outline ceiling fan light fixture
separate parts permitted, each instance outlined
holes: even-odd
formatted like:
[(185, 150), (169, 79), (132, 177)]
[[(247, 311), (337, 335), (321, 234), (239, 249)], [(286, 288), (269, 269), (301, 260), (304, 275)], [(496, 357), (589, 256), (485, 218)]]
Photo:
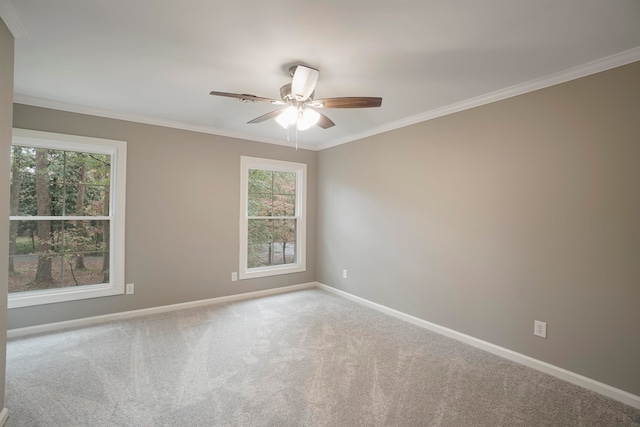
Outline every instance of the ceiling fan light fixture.
[(276, 117), (276, 120), (283, 128), (287, 129), (291, 125), (296, 124), (298, 116), (297, 108), (293, 106), (290, 106), (284, 110), (281, 114)]
[(291, 83), (283, 85), (280, 89), (281, 100), (259, 97), (254, 95), (212, 91), (211, 95), (235, 98), (242, 101), (259, 102), (267, 102), (274, 105), (284, 105), (285, 107), (272, 111), (250, 120), (248, 124), (260, 123), (273, 118), (286, 130), (290, 130), (291, 126), (296, 125), (296, 131), (304, 131), (315, 125), (324, 130), (336, 126), (334, 122), (324, 114), (312, 109), (319, 108), (363, 108), (380, 107), (382, 103), (382, 98), (376, 97), (346, 97), (328, 98), (316, 100), (314, 96), (319, 74), (319, 70), (302, 65), (294, 65), (289, 70), (292, 79)]
[(311, 109), (306, 108), (299, 117), (297, 121), (297, 130), (303, 131), (308, 129), (318, 123), (320, 117), (319, 113)]

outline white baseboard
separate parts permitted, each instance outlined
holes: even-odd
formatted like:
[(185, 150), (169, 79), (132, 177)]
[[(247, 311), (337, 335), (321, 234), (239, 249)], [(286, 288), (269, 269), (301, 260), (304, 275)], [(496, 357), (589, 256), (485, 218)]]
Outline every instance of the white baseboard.
[(5, 406), (0, 413), (0, 426), (4, 426), (8, 418), (8, 410)]
[(470, 345), (483, 350), (556, 377), (626, 404), (640, 410), (640, 396), (635, 395), (589, 378), (556, 366), (476, 338), (462, 333), (424, 320), (340, 290), (321, 283), (316, 282), (317, 287), (405, 321)]
[(315, 282), (306, 283), (276, 288), (265, 290), (220, 297), (183, 303), (148, 308), (104, 315), (90, 317), (21, 328), (11, 329), (7, 331), (7, 338), (12, 338), (47, 332), (52, 332), (65, 329), (74, 328), (112, 321), (122, 320), (146, 315), (166, 312), (209, 305), (255, 298), (289, 292), (309, 288), (316, 286)]

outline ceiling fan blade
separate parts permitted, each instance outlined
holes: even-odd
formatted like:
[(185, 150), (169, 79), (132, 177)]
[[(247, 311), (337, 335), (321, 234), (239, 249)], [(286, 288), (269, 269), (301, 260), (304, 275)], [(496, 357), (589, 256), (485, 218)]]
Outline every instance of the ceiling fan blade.
[(283, 112), (286, 108), (285, 109), (281, 109), (275, 110), (260, 116), (248, 122), (248, 124), (251, 124), (260, 123), (269, 119), (277, 117), (277, 116)]
[(317, 108), (363, 108), (380, 107), (382, 103), (382, 98), (378, 97), (342, 97), (338, 98), (330, 98), (314, 100), (308, 105)]
[(268, 98), (260, 97), (254, 95), (246, 94), (240, 94), (223, 92), (211, 91), (210, 95), (220, 96), (234, 98), (247, 102), (266, 102), (277, 105), (281, 105), (286, 104), (282, 101)]
[(318, 80), (319, 74), (318, 70), (301, 65), (297, 65), (295, 69), (293, 76), (291, 87), (291, 92), (294, 98), (299, 101), (306, 101), (314, 91)]
[(326, 129), (335, 126), (335, 124), (330, 118), (325, 115), (321, 113), (317, 113), (320, 114), (320, 118), (316, 124), (318, 126), (324, 129)]

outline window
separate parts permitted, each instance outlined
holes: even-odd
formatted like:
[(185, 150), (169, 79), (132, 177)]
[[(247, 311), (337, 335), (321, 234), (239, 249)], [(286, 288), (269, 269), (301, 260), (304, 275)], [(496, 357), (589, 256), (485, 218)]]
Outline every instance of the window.
[(10, 240), (9, 245), (9, 308), (20, 307), (112, 295), (124, 293), (124, 216), (126, 153), (126, 142), (26, 130), (14, 129), (11, 156)]
[(306, 250), (306, 164), (247, 157), (241, 157), (241, 166), (240, 273), (239, 278), (243, 279), (306, 271)]

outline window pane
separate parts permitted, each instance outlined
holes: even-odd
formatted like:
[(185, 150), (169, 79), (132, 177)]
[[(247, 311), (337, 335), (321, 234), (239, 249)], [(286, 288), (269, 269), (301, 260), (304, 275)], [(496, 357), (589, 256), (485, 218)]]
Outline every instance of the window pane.
[(109, 196), (108, 187), (104, 185), (72, 184), (74, 185), (66, 185), (65, 191), (67, 196), (66, 203), (65, 215), (78, 216), (106, 216), (109, 214), (108, 209), (108, 198)]
[(51, 187), (57, 184), (56, 178), (52, 173), (58, 165), (57, 156), (53, 154), (56, 150), (41, 149), (13, 146), (11, 156), (11, 181), (10, 214), (27, 216), (40, 215), (50, 215), (51, 209)]
[(44, 289), (93, 284), (108, 282), (109, 258), (109, 248), (108, 243), (110, 223), (108, 220), (60, 221), (44, 220), (35, 220), (25, 221), (11, 220), (10, 225), (9, 292), (17, 292), (27, 290)]
[(275, 194), (273, 200), (273, 209), (272, 207), (273, 216), (295, 216), (295, 195), (283, 195)]
[(104, 185), (108, 182), (109, 178), (111, 158), (110, 155), (78, 152), (66, 151), (65, 183), (70, 184)]
[(273, 171), (250, 169), (249, 172), (249, 177), (248, 186), (249, 194), (268, 194), (272, 193)]
[(273, 172), (273, 190), (274, 194), (284, 194), (295, 195), (296, 185), (296, 173), (292, 172)]
[(267, 198), (261, 193), (257, 194), (250, 194), (248, 200), (248, 216), (271, 216), (273, 211), (273, 201), (269, 194)]
[(60, 242), (63, 254), (72, 254), (84, 252), (100, 252), (106, 249), (105, 240), (105, 234), (108, 233), (109, 220), (85, 220), (81, 221), (63, 221), (64, 229), (62, 232), (62, 238)]
[(248, 216), (295, 216), (296, 173), (292, 172), (279, 172), (250, 169), (249, 174)]
[(67, 158), (65, 179), (66, 193), (72, 195), (70, 203), (66, 205), (66, 215), (92, 215), (97, 216), (108, 215), (109, 179), (111, 159), (109, 155), (77, 152), (66, 152)]
[(108, 282), (108, 274), (103, 273), (104, 258), (109, 253), (101, 252), (89, 252), (87, 253), (79, 252), (72, 255), (65, 256), (65, 260), (63, 272), (63, 286), (78, 286), (104, 283)]
[(11, 189), (10, 207), (12, 216), (19, 216), (107, 215), (110, 180), (110, 155), (14, 146), (12, 150)]
[(272, 216), (272, 190), (273, 172), (264, 170), (249, 169), (248, 194), (248, 203), (247, 207), (249, 216)]
[(270, 257), (270, 250), (271, 246), (267, 243), (262, 244), (248, 244), (248, 261), (247, 259), (248, 268), (254, 268), (266, 266), (270, 265), (269, 261)]
[(63, 151), (35, 148), (35, 185), (32, 190), (35, 192), (31, 195), (36, 199), (36, 214), (41, 216), (56, 215), (63, 215), (65, 193), (64, 195), (63, 178), (64, 164)]
[(248, 240), (250, 244), (254, 244), (271, 243), (273, 240), (273, 231), (272, 222), (275, 220), (265, 219), (251, 219), (248, 223)]
[(35, 149), (25, 147), (13, 146), (11, 154), (11, 192), (10, 215), (20, 215), (24, 216), (37, 214), (37, 209), (35, 195)]
[(296, 250), (295, 246), (296, 238), (296, 219), (250, 219), (248, 225), (248, 260), (247, 264), (248, 268), (253, 268), (265, 266), (286, 264), (295, 262), (296, 258)]
[(36, 221), (12, 221), (10, 223), (9, 233), (10, 237), (9, 254), (11, 255), (18, 254), (22, 255), (36, 253), (40, 245), (40, 242), (37, 233), (37, 225)]
[(296, 254), (295, 248), (296, 236), (296, 219), (288, 219), (284, 220), (274, 220), (274, 249), (275, 255), (274, 260), (274, 264), (286, 264), (295, 262)]
[(9, 279), (9, 293), (36, 290), (56, 288), (61, 287), (61, 277), (62, 257), (50, 253), (46, 254), (17, 255), (9, 257), (10, 268)]
[(35, 221), (22, 221), (12, 220), (10, 223), (10, 255), (43, 254), (53, 252), (57, 241), (59, 241), (59, 232), (62, 226), (62, 221), (53, 221), (49, 220)]

